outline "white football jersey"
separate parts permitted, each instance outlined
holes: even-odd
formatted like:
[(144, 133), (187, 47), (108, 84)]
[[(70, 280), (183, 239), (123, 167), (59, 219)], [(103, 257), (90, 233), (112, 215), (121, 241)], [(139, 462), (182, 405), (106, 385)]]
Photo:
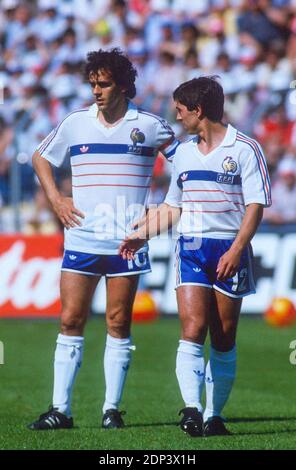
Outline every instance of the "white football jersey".
[[(65, 230), (65, 249), (97, 254), (117, 254), (119, 244), (131, 231), (131, 225), (141, 217), (145, 211), (155, 160), (160, 150), (168, 159), (172, 158), (179, 143), (175, 138), (172, 130), (166, 121), (159, 117), (139, 109), (130, 101), (128, 109), (123, 119), (115, 126), (107, 128), (97, 119), (98, 106), (94, 103), (90, 108), (76, 111), (67, 116), (61, 124), (48, 135), (37, 149), (42, 156), (55, 166), (60, 166), (68, 155), (70, 155), (72, 175), (73, 201), (75, 207), (85, 214), (85, 218), (81, 220), (82, 226)], [(142, 251), (148, 250), (146, 245)]]
[(226, 134), (221, 144), (205, 156), (198, 149), (198, 137), (179, 145), (174, 157), (172, 175), (169, 191), (164, 202), (172, 206), (182, 208), (182, 215), (177, 229), (182, 235), (198, 237), (228, 239), (234, 238), (240, 229), (246, 206), (252, 203), (259, 203), (266, 207), (271, 206), (270, 182), (266, 162), (260, 146), (255, 140), (250, 138), (228, 125)]

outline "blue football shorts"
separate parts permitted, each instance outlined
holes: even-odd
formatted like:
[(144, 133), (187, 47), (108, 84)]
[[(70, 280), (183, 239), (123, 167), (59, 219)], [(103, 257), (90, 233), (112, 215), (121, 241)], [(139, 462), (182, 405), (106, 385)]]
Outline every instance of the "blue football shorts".
[(243, 251), (237, 272), (234, 276), (223, 281), (218, 280), (216, 271), (219, 260), (224, 253), (231, 247), (233, 240), (202, 238), (204, 239), (185, 237), (181, 236), (177, 242), (176, 249), (176, 288), (183, 285), (192, 285), (203, 286), (209, 288), (213, 288), (228, 296), (235, 298), (240, 298), (256, 292), (253, 274), (252, 261), (253, 257), (251, 244)]
[(140, 274), (151, 272), (149, 257), (147, 252), (137, 253), (134, 260), (125, 260), (119, 255), (111, 255), (91, 254), (68, 250), (65, 250), (61, 270), (64, 271), (68, 271), (93, 276), (104, 276), (108, 277), (125, 276)]

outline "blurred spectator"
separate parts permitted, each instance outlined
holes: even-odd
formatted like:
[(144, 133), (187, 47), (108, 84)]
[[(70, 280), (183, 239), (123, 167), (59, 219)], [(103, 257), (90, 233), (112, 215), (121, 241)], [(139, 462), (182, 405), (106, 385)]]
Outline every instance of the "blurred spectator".
[(189, 51), (197, 51), (197, 41), (200, 33), (196, 25), (192, 22), (186, 21), (181, 25), (181, 29), (180, 40), (175, 50), (175, 54), (179, 59), (183, 59)]
[(265, 222), (269, 222), (273, 224), (296, 223), (296, 160), (286, 159), (280, 163), (278, 170), (278, 177), (274, 185), (272, 195), (273, 202), (272, 206), (265, 211), (264, 220)]
[(186, 81), (197, 77), (204, 74), (200, 66), (200, 64), (198, 60), (198, 55), (196, 50), (194, 49), (189, 49), (184, 57), (184, 78)]
[(50, 234), (55, 233), (61, 229), (61, 225), (58, 219), (52, 211), (51, 207), (41, 186), (38, 186), (37, 190), (36, 190), (34, 199), (31, 204), (26, 204), (22, 211), (25, 215), (25, 220), (23, 220), (23, 232), (28, 235), (35, 234)]
[(286, 56), (285, 58), (285, 50), (280, 43), (279, 45), (268, 48), (266, 53), (264, 62), (260, 64), (258, 68), (257, 81), (258, 81), (257, 86), (259, 87), (266, 88), (272, 91), (286, 92), (290, 88), (290, 84), (293, 78), (292, 64)]
[(177, 40), (175, 32), (173, 23), (169, 21), (162, 23), (162, 26), (161, 31), (162, 35), (161, 42), (159, 46), (159, 51), (162, 52), (167, 52), (174, 55), (181, 56), (182, 52), (182, 48), (180, 46), (180, 42), (178, 41)]
[(0, 208), (4, 203), (8, 203), (9, 193), (9, 172), (11, 161), (11, 150), (10, 146), (12, 142), (13, 137), (13, 133), (12, 129), (7, 126), (4, 120), (0, 116)]
[(159, 114), (169, 120), (172, 120), (172, 93), (181, 82), (184, 81), (184, 75), (183, 67), (177, 64), (175, 56), (171, 53), (167, 52), (160, 52), (159, 59), (154, 80), (150, 83), (150, 102), (149, 107), (154, 114)]
[(268, 142), (272, 141), (276, 143), (283, 153), (290, 147), (292, 142), (292, 138), (293, 122), (289, 121), (286, 115), (284, 106), (281, 106), (273, 110), (270, 110), (264, 117), (259, 125), (256, 126), (255, 133), (256, 137), (263, 146)]
[(243, 35), (245, 39), (250, 41), (255, 40), (261, 47), (267, 47), (272, 41), (279, 40), (283, 40), (287, 39), (288, 33), (287, 25), (288, 21), (288, 16), (287, 11), (283, 8), (270, 5), (271, 2), (267, 0), (243, 0), (241, 8), (241, 13), (238, 18), (238, 24), (239, 32)]
[(84, 47), (78, 43), (77, 39), (77, 35), (75, 29), (68, 27), (64, 32), (60, 39), (61, 45), (58, 49), (56, 54), (52, 59), (52, 63), (53, 67), (58, 66), (61, 64), (66, 62), (72, 64), (77, 64), (84, 60), (85, 56)]
[(205, 17), (200, 23), (200, 36), (197, 41), (199, 54), (199, 60), (202, 66), (205, 70), (210, 71), (215, 67), (218, 55), (224, 52), (228, 54), (232, 61), (237, 59), (240, 47), (238, 35), (236, 34), (226, 34), (225, 25), (223, 20), (220, 16), (212, 15), (209, 17)]
[(31, 17), (31, 9), (29, 5), (24, 3), (12, 1), (9, 2), (5, 1), (4, 4), (4, 13), (8, 21), (5, 26), (5, 31), (4, 42), (7, 49), (13, 48), (21, 46), (30, 31)]

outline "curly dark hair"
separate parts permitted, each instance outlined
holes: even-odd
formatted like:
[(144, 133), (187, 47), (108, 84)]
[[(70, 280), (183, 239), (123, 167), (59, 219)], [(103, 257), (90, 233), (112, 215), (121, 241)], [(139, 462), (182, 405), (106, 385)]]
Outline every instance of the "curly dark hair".
[(125, 93), (126, 97), (131, 99), (135, 97), (136, 93), (135, 81), (137, 74), (137, 72), (133, 65), (130, 61), (119, 48), (114, 48), (108, 51), (105, 51), (101, 49), (97, 51), (88, 52), (84, 71), (86, 79), (89, 79), (90, 72), (96, 72), (100, 69), (103, 69), (111, 73), (113, 79), (117, 85), (126, 89)]
[(201, 106), (203, 115), (213, 122), (219, 122), (223, 119), (224, 95), (222, 86), (217, 82), (218, 76), (202, 76), (181, 84), (174, 92), (173, 95), (174, 100), (177, 101), (186, 106), (189, 111), (193, 111), (198, 105)]

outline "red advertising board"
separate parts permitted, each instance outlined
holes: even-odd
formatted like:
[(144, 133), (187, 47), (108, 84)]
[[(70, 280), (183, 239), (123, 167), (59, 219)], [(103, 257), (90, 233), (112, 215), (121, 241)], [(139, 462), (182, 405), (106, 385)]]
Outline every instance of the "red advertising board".
[(63, 239), (62, 235), (50, 235), (46, 236), (42, 235), (24, 236), (17, 234), (18, 235), (0, 236), (0, 317), (39, 317), (46, 316), (55, 317), (59, 315), (60, 311), (59, 288), (60, 274), (60, 270), (63, 252)]

